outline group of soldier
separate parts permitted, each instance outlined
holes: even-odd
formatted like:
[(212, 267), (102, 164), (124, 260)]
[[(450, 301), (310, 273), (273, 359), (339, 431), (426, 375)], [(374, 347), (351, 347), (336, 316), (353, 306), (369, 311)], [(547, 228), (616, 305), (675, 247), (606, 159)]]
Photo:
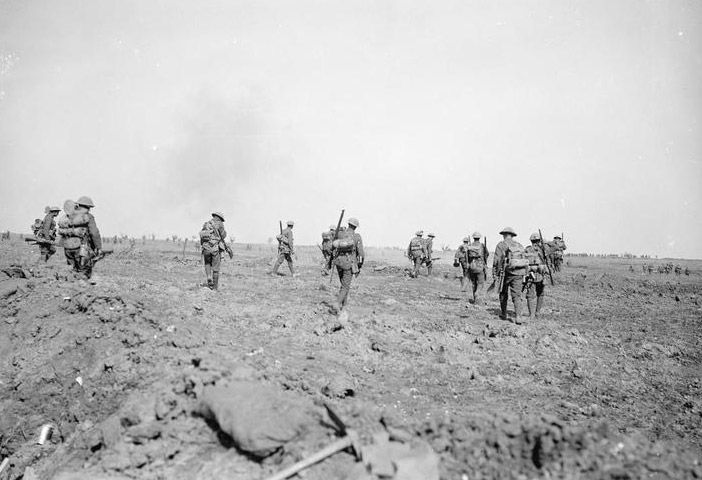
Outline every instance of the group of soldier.
[[(674, 264), (669, 262), (665, 264), (659, 264), (655, 269), (658, 274), (664, 274), (668, 275), (672, 273), (678, 276), (684, 273), (687, 276), (689, 276), (690, 272), (687, 266), (683, 269), (680, 264)], [(652, 274), (654, 271), (654, 265), (645, 263), (642, 266), (642, 270), (644, 274)], [(633, 265), (630, 270), (634, 271), (633, 270)]]
[(46, 262), (57, 252), (56, 245), (63, 246), (67, 264), (81, 277), (87, 279), (91, 277), (94, 264), (102, 255), (102, 240), (94, 217), (91, 212), (94, 204), (91, 198), (86, 196), (80, 196), (77, 201), (67, 200), (64, 204), (64, 213), (57, 220), (62, 208), (48, 205), (45, 209), (45, 216), (43, 220), (36, 219), (32, 229), (34, 236), (34, 241), (40, 246), (40, 259)]

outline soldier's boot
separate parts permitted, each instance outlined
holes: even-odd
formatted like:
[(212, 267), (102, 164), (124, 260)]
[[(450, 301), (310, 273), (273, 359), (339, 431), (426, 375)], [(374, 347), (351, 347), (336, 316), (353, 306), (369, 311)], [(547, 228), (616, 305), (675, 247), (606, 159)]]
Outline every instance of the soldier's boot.
[(216, 273), (213, 273), (212, 286), (212, 290), (218, 290), (219, 277), (219, 273), (218, 272), (214, 272)]
[(514, 323), (519, 325), (523, 323), (523, 318), (521, 314), (521, 300), (513, 299), (513, 303), (515, 311), (515, 319)]
[(535, 314), (536, 318), (538, 318), (540, 314), (540, 311), (543, 305), (544, 296), (540, 296), (538, 298), (537, 296)]
[(294, 268), (293, 263), (292, 261), (287, 261), (290, 272), (292, 276), (295, 276)]
[(278, 270), (282, 262), (280, 259), (281, 258), (278, 258), (275, 263), (273, 268), (271, 272), (271, 274), (276, 275), (278, 274)]
[(502, 294), (500, 294), (500, 311), (501, 309), (500, 319), (505, 320), (507, 320), (507, 303), (508, 299), (506, 295)]
[(534, 302), (532, 298), (527, 298), (527, 307), (529, 315), (530, 320), (534, 319), (534, 318), (536, 314), (536, 310), (534, 306)]

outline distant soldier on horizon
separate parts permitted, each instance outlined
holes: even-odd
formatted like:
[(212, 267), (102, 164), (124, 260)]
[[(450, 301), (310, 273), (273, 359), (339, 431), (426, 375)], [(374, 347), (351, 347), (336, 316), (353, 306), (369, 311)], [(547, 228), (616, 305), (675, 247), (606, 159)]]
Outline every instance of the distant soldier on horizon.
[(57, 227), (55, 219), (61, 210), (59, 207), (47, 207), (49, 211), (46, 214), (41, 226), (41, 229), (34, 235), (39, 241), (40, 251), (40, 257), (44, 262), (48, 262), (49, 258), (57, 252), (54, 242), (56, 239)]
[(505, 227), (500, 233), (504, 239), (498, 243), (495, 250), (493, 264), (493, 278), (500, 278), (500, 289), (498, 293), (500, 302), (500, 318), (507, 321), (507, 305), (510, 294), (512, 298), (515, 311), (514, 323), (521, 324), (521, 294), (524, 276), (526, 275), (529, 262), (523, 246), (513, 238), (518, 234), (510, 227)]
[(556, 272), (560, 272), (562, 267), (563, 259), (563, 252), (567, 249), (566, 245), (561, 236), (557, 235), (553, 237), (553, 241), (549, 245), (551, 248), (552, 264)]
[(353, 217), (348, 219), (348, 229), (339, 233), (339, 238), (333, 241), (332, 247), (333, 263), (336, 267), (341, 285), (337, 297), (337, 310), (340, 314), (347, 304), (351, 285), (353, 278), (359, 274), (365, 260), (365, 257), (362, 238), (356, 231), (359, 226), (359, 220)]
[(676, 276), (680, 276), (682, 272), (682, 268), (680, 264), (676, 264), (674, 268), (674, 272)]
[(417, 278), (419, 275), (419, 269), (427, 253), (426, 248), (425, 241), (423, 238), (423, 231), (420, 230), (415, 233), (415, 237), (411, 239), (407, 249), (406, 255), (413, 264), (413, 270), (411, 274), (411, 278)]
[(212, 218), (204, 223), (199, 235), (204, 266), (207, 281), (206, 286), (213, 290), (218, 290), (221, 261), (221, 253), (224, 249), (232, 259), (233, 253), (230, 248), (226, 245), (225, 239), (227, 234), (223, 224), (225, 220), (222, 212), (216, 211), (211, 214)]
[(287, 222), (287, 228), (283, 230), (276, 238), (279, 242), (278, 251), (278, 256), (271, 273), (276, 275), (278, 274), (278, 270), (283, 261), (287, 261), (287, 262), (291, 275), (295, 276), (293, 261), (294, 249), (293, 232), (294, 222), (291, 220)]

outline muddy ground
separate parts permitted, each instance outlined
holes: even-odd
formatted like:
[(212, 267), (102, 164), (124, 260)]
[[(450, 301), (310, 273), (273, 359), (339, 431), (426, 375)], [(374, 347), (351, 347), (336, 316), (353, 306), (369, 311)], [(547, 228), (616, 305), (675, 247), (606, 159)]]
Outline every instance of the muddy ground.
[[(523, 326), (499, 320), (497, 299), (492, 295), (484, 308), (469, 304), (456, 279), (450, 251), (438, 263), (432, 278), (409, 279), (400, 250), (369, 249), (367, 266), (353, 285), (349, 320), (341, 321), (328, 311), (339, 280), (320, 277), (316, 247), (299, 248), (299, 277), (266, 275), (273, 258), (272, 247), (236, 245), (234, 260), (225, 259), (219, 293), (198, 286), (204, 277), (196, 250), (160, 241), (116, 246), (116, 253), (96, 266), (95, 286), (69, 278), (61, 251), (45, 266), (36, 264), (37, 251), (17, 240), (0, 243), (0, 267), (21, 266), (26, 277), (0, 280), (0, 458), (10, 457), (0, 479), (35, 478), (87, 479), (91, 478), (260, 479), (334, 440), (334, 432), (320, 421), (323, 400), (333, 405), (346, 422), (367, 437), (386, 423), (427, 441), (440, 457), (441, 479), (536, 478), (702, 478), (702, 263), (689, 262), (691, 276), (642, 275), (639, 263), (632, 274), (625, 260), (573, 258), (549, 290), (543, 318)], [(237, 450), (228, 437), (195, 413), (204, 387), (245, 379), (293, 393), (317, 410), (306, 433), (263, 462)], [(341, 453), (307, 470), (304, 479), (313, 480), (344, 478), (355, 459), (348, 453)], [(43, 446), (36, 443), (42, 424), (53, 423), (57, 430)]]

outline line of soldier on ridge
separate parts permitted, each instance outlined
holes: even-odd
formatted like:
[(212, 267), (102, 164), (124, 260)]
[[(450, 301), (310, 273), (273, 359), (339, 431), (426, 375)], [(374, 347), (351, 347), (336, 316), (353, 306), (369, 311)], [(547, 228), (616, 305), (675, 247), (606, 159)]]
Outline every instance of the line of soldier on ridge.
[(56, 246), (63, 247), (67, 264), (73, 268), (79, 278), (91, 279), (94, 264), (111, 251), (104, 251), (102, 247), (102, 239), (94, 217), (91, 212), (94, 204), (91, 198), (86, 196), (80, 196), (77, 201), (67, 200), (63, 206), (63, 214), (57, 220), (62, 208), (55, 206), (46, 206), (44, 220), (36, 219), (32, 227), (34, 237), (26, 240), (36, 242), (40, 248), (40, 260), (47, 262), (57, 251)]

